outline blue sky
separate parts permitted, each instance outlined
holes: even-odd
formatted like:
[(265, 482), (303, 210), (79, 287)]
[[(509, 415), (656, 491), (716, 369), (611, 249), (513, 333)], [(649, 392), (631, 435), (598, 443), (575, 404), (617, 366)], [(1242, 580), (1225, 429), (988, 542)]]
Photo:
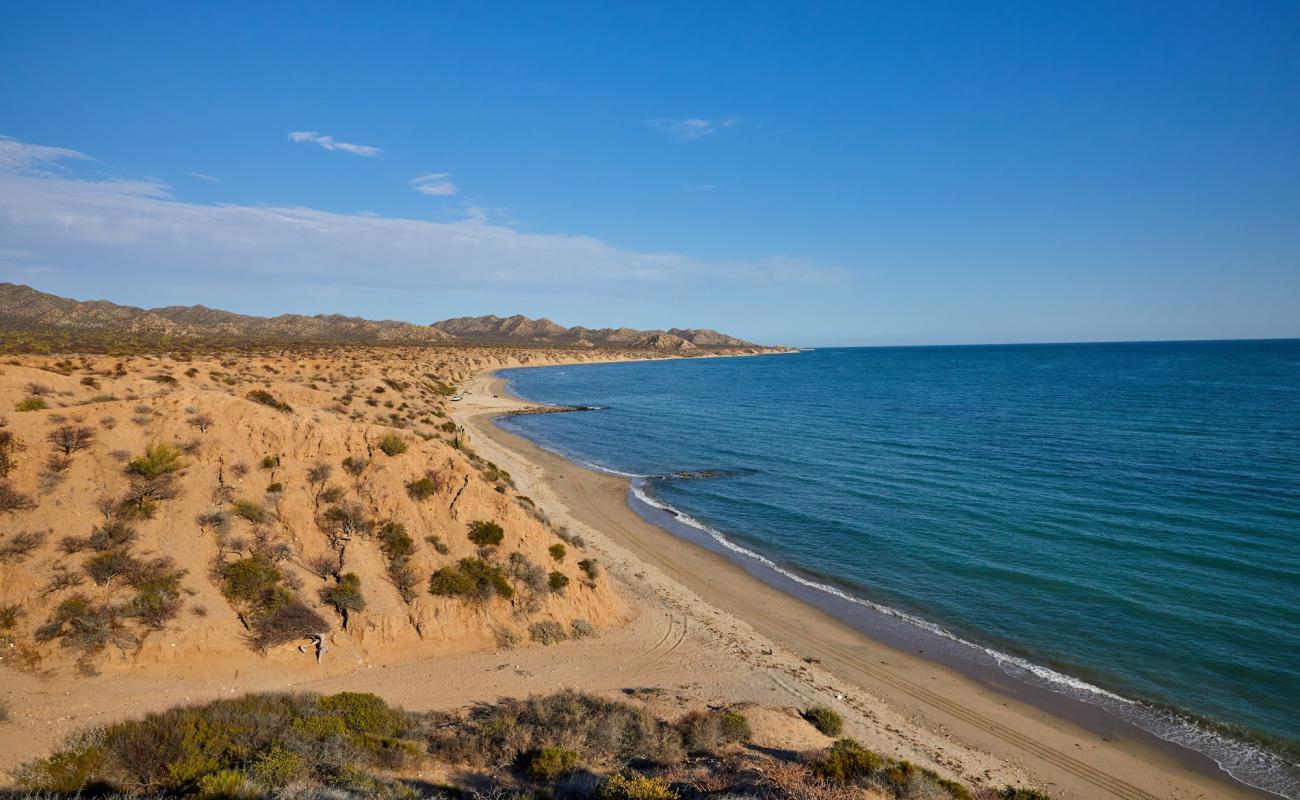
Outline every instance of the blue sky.
[(477, 313), (545, 315), (565, 324), (714, 327), (760, 341), (813, 345), (1300, 336), (1300, 3), (1250, 3), (734, 4), (706, 3), (191, 4), (7, 3), (0, 5), (0, 169), (0, 277), (66, 295), (145, 305), (202, 303), (249, 313), (335, 312), (424, 321)]

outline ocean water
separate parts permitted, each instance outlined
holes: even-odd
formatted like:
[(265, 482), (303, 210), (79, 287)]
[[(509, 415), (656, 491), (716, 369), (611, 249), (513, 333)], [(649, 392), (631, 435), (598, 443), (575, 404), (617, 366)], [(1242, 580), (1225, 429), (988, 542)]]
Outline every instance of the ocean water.
[(599, 406), (596, 412), (515, 417), (501, 423), (572, 459), (637, 476), (636, 493), (731, 546), (737, 558), (762, 558), (807, 585), (884, 609), (986, 652), (1010, 674), (1100, 706), (1161, 736), (1209, 755), (1240, 780), (1288, 797), (1300, 796), (1300, 446), (1300, 339), (1291, 341), (821, 349), (800, 354), (509, 370), (512, 392), (536, 401)]

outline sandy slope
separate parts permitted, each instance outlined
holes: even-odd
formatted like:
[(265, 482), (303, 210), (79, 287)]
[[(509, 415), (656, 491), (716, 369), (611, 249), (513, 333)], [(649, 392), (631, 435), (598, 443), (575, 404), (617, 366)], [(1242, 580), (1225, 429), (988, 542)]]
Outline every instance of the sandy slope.
[[(1213, 764), (1192, 769), (1144, 742), (1103, 737), (977, 683), (939, 665), (875, 642), (802, 602), (770, 588), (726, 560), (643, 521), (627, 504), (628, 480), (579, 467), (493, 425), (492, 418), (523, 404), (504, 393), (504, 382), (485, 372), (470, 384), (470, 394), (452, 413), (479, 434), (474, 445), (510, 470), (519, 484), (549, 515), (585, 532), (627, 572), (680, 614), (681, 627), (721, 637), (728, 651), (762, 677), (755, 680), (781, 687), (768, 702), (819, 702), (834, 706), (854, 721), (852, 733), (872, 748), (910, 758), (977, 784), (1029, 783), (1064, 798), (1226, 798), (1262, 796), (1213, 772)], [(736, 690), (706, 673), (719, 693)]]

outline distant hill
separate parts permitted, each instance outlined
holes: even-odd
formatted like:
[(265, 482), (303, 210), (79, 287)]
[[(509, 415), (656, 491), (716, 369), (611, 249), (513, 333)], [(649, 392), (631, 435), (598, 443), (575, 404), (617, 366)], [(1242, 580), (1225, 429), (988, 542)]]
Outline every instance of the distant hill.
[(495, 316), (461, 317), (426, 325), (390, 320), (375, 321), (339, 315), (313, 315), (286, 314), (273, 317), (248, 316), (198, 305), (146, 309), (103, 301), (78, 301), (41, 292), (21, 284), (0, 283), (0, 329), (51, 332), (58, 331), (118, 335), (208, 339), (212, 338), (345, 343), (490, 343), (681, 351), (756, 347), (748, 342), (707, 329), (636, 330), (629, 328), (610, 329), (566, 328), (547, 319), (534, 320), (518, 315), (504, 318)]

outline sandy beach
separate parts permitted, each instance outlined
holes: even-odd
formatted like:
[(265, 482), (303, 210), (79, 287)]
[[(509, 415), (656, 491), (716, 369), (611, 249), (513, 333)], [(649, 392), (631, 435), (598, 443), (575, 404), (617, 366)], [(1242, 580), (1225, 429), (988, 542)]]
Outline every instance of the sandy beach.
[(628, 504), (629, 480), (581, 467), (496, 426), (493, 419), (530, 405), (507, 394), (504, 381), (488, 370), (474, 377), (453, 415), (471, 431), (474, 449), (509, 470), (518, 486), (555, 522), (583, 533), (635, 592), (636, 618), (667, 614), (668, 622), (649, 656), (667, 675), (693, 664), (704, 667), (704, 653), (732, 666), (693, 673), (688, 683), (701, 693), (730, 697), (739, 690), (744, 699), (772, 706), (826, 703), (847, 714), (850, 733), (877, 750), (914, 760), (977, 784), (1037, 785), (1062, 798), (1239, 798), (1271, 796), (1234, 782), (1209, 760), (1102, 716), (1080, 725), (1016, 698), (1014, 681), (994, 688), (932, 661), (873, 640), (818, 609), (761, 582), (733, 562), (644, 521)]

